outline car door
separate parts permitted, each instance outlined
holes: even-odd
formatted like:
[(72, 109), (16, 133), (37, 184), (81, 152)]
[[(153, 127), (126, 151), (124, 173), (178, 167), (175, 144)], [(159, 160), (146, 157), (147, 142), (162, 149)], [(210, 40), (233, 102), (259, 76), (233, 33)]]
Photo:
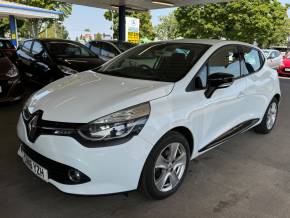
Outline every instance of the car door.
[(262, 53), (258, 49), (247, 46), (242, 46), (241, 48), (242, 56), (242, 60), (241, 64), (242, 68), (242, 73), (246, 79), (246, 83), (247, 89), (246, 87), (245, 93), (247, 101), (244, 105), (243, 109), (248, 115), (250, 119), (262, 118), (266, 109), (268, 105), (267, 98), (268, 100), (268, 93), (272, 93), (271, 86), (272, 88), (271, 82), (272, 83), (270, 75), (272, 70), (268, 68), (263, 67), (265, 63), (265, 59)]
[(17, 58), (17, 63), (21, 72), (28, 78), (32, 78), (33, 74), (31, 72), (31, 62), (32, 58), (31, 57), (31, 52), (32, 42), (30, 39), (29, 41), (25, 41), (22, 46), (20, 46), (17, 52), (18, 60)]
[(35, 81), (41, 84), (48, 84), (49, 82), (54, 80), (53, 75), (50, 68), (49, 63), (48, 55), (46, 51), (42, 45), (41, 42), (37, 41), (34, 41), (31, 51), (31, 69), (34, 76), (33, 77)]
[(245, 119), (245, 115), (243, 108), (245, 101), (244, 92), (246, 88), (246, 84), (244, 79), (241, 75), (240, 60), (240, 54), (237, 46), (229, 45), (219, 49), (211, 56), (195, 78), (195, 83), (200, 86), (205, 83), (201, 81), (215, 73), (225, 73), (230, 74), (234, 77), (234, 81), (232, 85), (226, 88), (216, 90), (210, 98), (206, 97), (204, 92), (199, 92), (201, 101), (198, 103), (200, 108), (201, 113), (199, 113), (200, 118), (198, 148), (199, 152), (203, 152), (208, 149), (214, 146), (214, 142), (217, 140), (223, 135), (229, 132), (242, 123)]

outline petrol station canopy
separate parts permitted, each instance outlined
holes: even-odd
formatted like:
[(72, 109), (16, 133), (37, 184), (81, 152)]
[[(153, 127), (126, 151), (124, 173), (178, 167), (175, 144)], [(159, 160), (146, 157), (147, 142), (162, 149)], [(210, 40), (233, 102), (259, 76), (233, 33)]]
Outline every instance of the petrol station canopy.
[(145, 10), (160, 9), (172, 7), (178, 7), (188, 5), (204, 4), (209, 3), (211, 3), (226, 2), (231, 0), (163, 0), (110, 0), (61, 0), (61, 1), (75, 4), (89, 6), (99, 8), (108, 9), (112, 9), (116, 8), (120, 6), (126, 6), (127, 9), (141, 10)]
[(14, 2), (2, 1), (0, 0), (0, 17), (3, 16), (7, 16), (11, 15), (16, 17), (19, 18), (50, 18), (57, 19), (60, 17), (58, 16), (63, 14), (64, 13), (57, 11), (49, 10), (41, 8), (33, 7), (21, 4), (13, 3)]

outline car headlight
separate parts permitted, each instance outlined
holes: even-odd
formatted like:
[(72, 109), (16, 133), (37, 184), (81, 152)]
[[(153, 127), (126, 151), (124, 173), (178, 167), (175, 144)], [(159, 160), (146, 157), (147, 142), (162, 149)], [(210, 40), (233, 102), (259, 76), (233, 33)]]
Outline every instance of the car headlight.
[(18, 70), (14, 64), (12, 64), (12, 66), (8, 72), (7, 71), (6, 76), (10, 77), (11, 78), (15, 77), (19, 75), (19, 71)]
[(78, 73), (78, 71), (72, 69), (63, 65), (58, 65), (58, 68), (66, 75), (70, 75)]
[(87, 140), (94, 141), (106, 141), (124, 138), (139, 134), (146, 122), (149, 116), (150, 112), (150, 103), (144, 103), (139, 105), (128, 108), (100, 118), (84, 126), (79, 129), (79, 134)]

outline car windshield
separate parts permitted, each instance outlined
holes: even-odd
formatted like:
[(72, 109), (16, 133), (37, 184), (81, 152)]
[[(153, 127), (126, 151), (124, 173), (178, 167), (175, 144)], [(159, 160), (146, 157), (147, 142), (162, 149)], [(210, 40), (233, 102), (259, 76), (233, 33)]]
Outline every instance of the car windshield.
[(80, 44), (75, 43), (71, 42), (47, 42), (45, 43), (47, 48), (52, 55), (56, 57), (62, 57), (81, 58), (88, 58), (95, 57), (97, 56), (93, 53), (86, 47)]
[(0, 40), (0, 49), (15, 49), (15, 48), (11, 42), (10, 40)]
[(96, 70), (96, 72), (122, 77), (139, 79), (160, 81), (169, 82), (175, 82), (183, 78), (211, 45), (204, 44), (182, 43), (161, 43), (152, 43), (138, 46), (125, 53), (105, 64), (100, 68)]
[(116, 46), (117, 46), (120, 51), (123, 52), (129, 49), (134, 47), (135, 45), (131, 43), (127, 42), (113, 41), (115, 42), (111, 42)]

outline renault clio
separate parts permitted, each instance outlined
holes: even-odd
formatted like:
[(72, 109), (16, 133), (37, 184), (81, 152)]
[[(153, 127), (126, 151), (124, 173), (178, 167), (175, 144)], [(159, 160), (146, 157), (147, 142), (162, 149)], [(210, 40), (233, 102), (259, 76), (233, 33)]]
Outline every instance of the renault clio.
[(206, 40), (180, 40), (176, 41), (156, 42), (138, 46), (114, 58), (97, 69), (66, 77), (52, 83), (35, 93), (27, 102), (20, 116), (18, 124), (18, 135), (22, 143), (18, 153), (31, 171), (45, 181), (52, 184), (65, 193), (89, 195), (117, 193), (138, 189), (151, 198), (162, 199), (171, 195), (180, 187), (187, 173), (189, 161), (217, 146), (234, 136), (253, 128), (259, 133), (266, 134), (271, 132), (275, 125), (280, 97), (279, 81), (276, 72), (267, 65), (263, 52), (258, 48), (242, 42)]

